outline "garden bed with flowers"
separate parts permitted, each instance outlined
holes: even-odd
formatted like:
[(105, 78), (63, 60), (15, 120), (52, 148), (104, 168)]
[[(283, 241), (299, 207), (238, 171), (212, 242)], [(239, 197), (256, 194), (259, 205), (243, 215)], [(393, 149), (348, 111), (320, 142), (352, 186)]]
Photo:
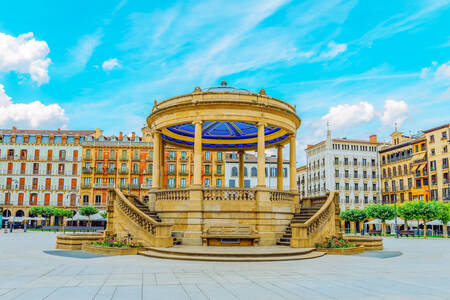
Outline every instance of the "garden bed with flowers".
[(343, 255), (351, 255), (359, 253), (364, 252), (365, 250), (364, 246), (358, 246), (352, 243), (341, 238), (331, 237), (332, 238), (327, 238), (324, 242), (316, 244), (316, 249), (321, 252), (324, 252), (328, 254)]
[(143, 244), (139, 242), (132, 241), (126, 240), (119, 240), (109, 237), (101, 238), (95, 241), (88, 243), (82, 245), (82, 250), (87, 252), (99, 254), (114, 255), (136, 255), (139, 250), (143, 248)]

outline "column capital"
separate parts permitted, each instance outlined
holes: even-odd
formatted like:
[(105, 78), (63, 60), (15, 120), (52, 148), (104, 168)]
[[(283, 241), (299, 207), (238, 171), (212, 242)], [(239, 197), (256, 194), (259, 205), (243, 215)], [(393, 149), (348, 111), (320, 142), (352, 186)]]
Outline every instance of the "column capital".
[(150, 131), (152, 136), (156, 134), (161, 134), (161, 130), (159, 129), (151, 129)]
[(267, 126), (267, 123), (260, 121), (259, 121), (255, 124), (259, 127), (260, 126)]
[(203, 123), (203, 121), (198, 119), (193, 121), (192, 120), (192, 124), (197, 125), (198, 124), (202, 125)]
[(285, 146), (282, 144), (278, 144), (277, 143), (276, 148), (281, 148), (281, 149)]

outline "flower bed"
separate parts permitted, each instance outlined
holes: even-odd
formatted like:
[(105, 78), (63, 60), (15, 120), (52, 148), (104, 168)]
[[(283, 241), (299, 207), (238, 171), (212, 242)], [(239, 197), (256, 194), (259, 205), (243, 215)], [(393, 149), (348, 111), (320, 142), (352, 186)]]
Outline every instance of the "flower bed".
[(327, 239), (322, 243), (316, 244), (316, 249), (321, 252), (324, 252), (328, 254), (343, 255), (351, 255), (359, 253), (364, 252), (365, 250), (364, 246), (357, 246), (354, 244), (341, 238), (333, 237)]
[(143, 248), (143, 244), (139, 242), (130, 241), (122, 240), (116, 240), (112, 238), (102, 238), (91, 243), (87, 243), (82, 245), (82, 250), (89, 252), (98, 254), (115, 255), (136, 255), (139, 249)]

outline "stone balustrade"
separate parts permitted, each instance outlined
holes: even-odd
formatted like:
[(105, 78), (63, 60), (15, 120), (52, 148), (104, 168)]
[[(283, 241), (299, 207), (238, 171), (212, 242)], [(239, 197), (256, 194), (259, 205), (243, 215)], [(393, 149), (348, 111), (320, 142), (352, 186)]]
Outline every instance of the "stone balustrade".
[(169, 189), (165, 190), (157, 191), (155, 192), (157, 201), (172, 200), (178, 201), (178, 200), (182, 201), (183, 200), (189, 200), (189, 189)]
[(294, 199), (295, 193), (284, 191), (270, 191), (270, 201), (293, 201)]
[(203, 188), (203, 199), (206, 200), (250, 200), (248, 201), (255, 200), (256, 189), (246, 188), (248, 189), (237, 188)]

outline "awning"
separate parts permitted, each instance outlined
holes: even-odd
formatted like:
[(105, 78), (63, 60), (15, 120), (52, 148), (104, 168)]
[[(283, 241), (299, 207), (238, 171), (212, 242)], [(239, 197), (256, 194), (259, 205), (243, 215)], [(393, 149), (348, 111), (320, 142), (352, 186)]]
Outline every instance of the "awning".
[[(404, 220), (397, 217), (397, 225), (402, 225), (406, 222)], [(389, 225), (395, 225), (395, 219), (391, 219), (393, 220), (386, 220), (386, 224)]]
[(426, 165), (427, 164), (423, 164), (419, 166), (418, 170), (421, 171), (423, 170)]
[(420, 165), (416, 165), (412, 167), (411, 172), (414, 173), (415, 173), (417, 169), (419, 166)]
[(364, 223), (369, 225), (372, 224), (381, 224), (381, 220), (379, 219), (375, 219), (367, 222)]
[(414, 155), (413, 158), (414, 161), (423, 160), (425, 159), (426, 153), (421, 153), (417, 155)]

